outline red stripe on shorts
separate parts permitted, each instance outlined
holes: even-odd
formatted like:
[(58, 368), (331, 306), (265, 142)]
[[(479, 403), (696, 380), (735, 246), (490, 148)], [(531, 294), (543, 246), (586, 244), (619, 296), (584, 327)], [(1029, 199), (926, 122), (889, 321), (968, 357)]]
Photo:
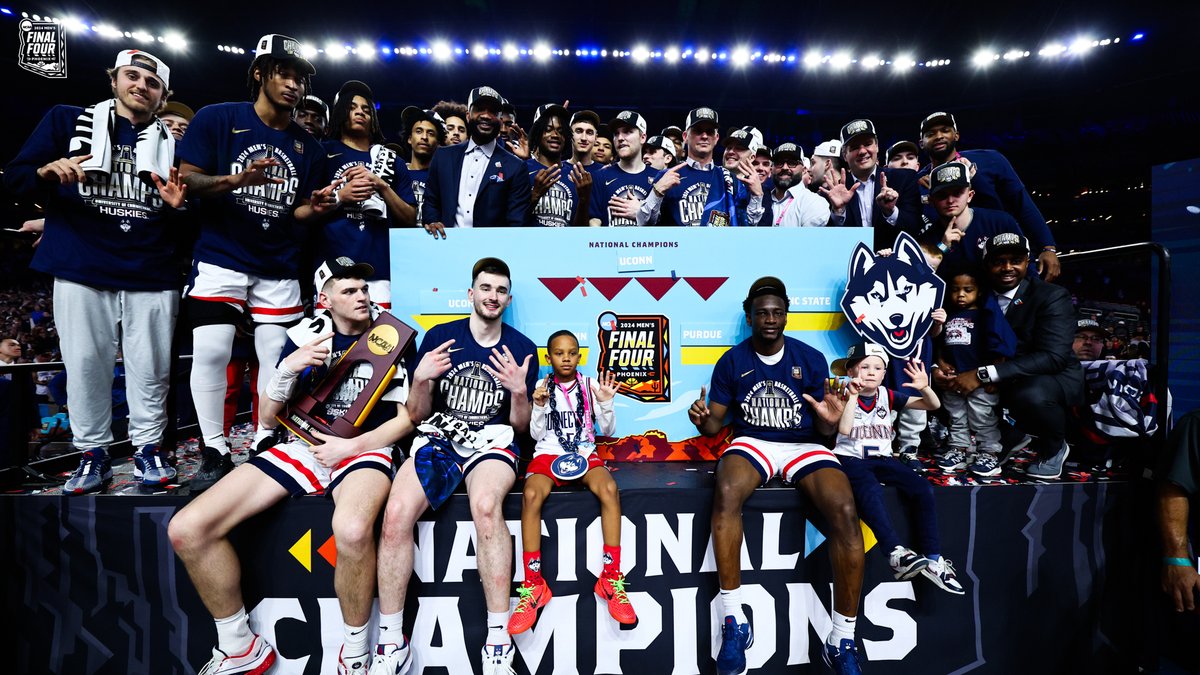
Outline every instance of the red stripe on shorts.
[(251, 313), (273, 315), (284, 315), (302, 312), (303, 308), (302, 306), (296, 306), (292, 307), (273, 308), (253, 307), (250, 308)]
[(271, 448), (267, 453), (293, 467), (295, 470), (308, 479), (312, 487), (315, 491), (320, 492), (324, 490), (316, 476), (302, 464), (275, 448)]
[(783, 472), (785, 477), (792, 467), (810, 457), (814, 455), (825, 455), (836, 460), (836, 456), (830, 451), (826, 449), (819, 450), (816, 450), (805, 453), (794, 459), (785, 466)]
[(739, 443), (735, 443), (728, 446), (727, 450), (736, 447), (745, 448), (750, 450), (760, 458), (766, 466), (769, 475), (774, 475), (774, 470), (770, 461), (763, 452), (751, 445), (741, 442)]

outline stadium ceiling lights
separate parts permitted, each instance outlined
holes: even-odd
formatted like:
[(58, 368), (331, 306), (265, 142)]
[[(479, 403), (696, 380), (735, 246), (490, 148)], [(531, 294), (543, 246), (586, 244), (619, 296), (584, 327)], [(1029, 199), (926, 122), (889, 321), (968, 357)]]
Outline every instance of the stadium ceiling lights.
[[(612, 59), (632, 61), (641, 64), (660, 62), (671, 65), (725, 63), (741, 69), (762, 63), (769, 67), (803, 66), (805, 70), (843, 73), (857, 71), (888, 71), (904, 73), (917, 68), (938, 69), (952, 64), (949, 58), (921, 59), (907, 52), (889, 57), (875, 52), (858, 57), (850, 50), (774, 50), (743, 44), (722, 48), (671, 45), (660, 49), (640, 43), (630, 49), (587, 45), (574, 48), (556, 47), (544, 40), (530, 46), (509, 42), (490, 45), (480, 41), (468, 46), (439, 37), (429, 42), (394, 47), (384, 43), (362, 40), (353, 45), (343, 40), (326, 40), (324, 49), (303, 41), (302, 51), (307, 59), (339, 61), (354, 54), (363, 62), (378, 60), (386, 62), (398, 57), (446, 63), (469, 60), (534, 61), (540, 63), (569, 58), (583, 61)], [(1014, 46), (1003, 52), (983, 47), (964, 60), (979, 69), (1025, 60), (1034, 53), (1043, 60), (1082, 58), (1097, 49), (1121, 44), (1122, 37), (1100, 38), (1080, 35), (1065, 41), (1050, 41), (1034, 51)], [(94, 36), (110, 40), (132, 40), (144, 45), (161, 44), (172, 52), (186, 52), (190, 45), (186, 37), (176, 29), (154, 34), (144, 29), (124, 30), (104, 22), (91, 23), (77, 16), (55, 17), (19, 12), (19, 17), (62, 24), (67, 32), (75, 36)], [(246, 49), (230, 44), (218, 44), (217, 51), (233, 55), (245, 55)], [(1144, 41), (1145, 32), (1130, 33), (1126, 44)], [(0, 16), (17, 17), (18, 11), (0, 5)]]

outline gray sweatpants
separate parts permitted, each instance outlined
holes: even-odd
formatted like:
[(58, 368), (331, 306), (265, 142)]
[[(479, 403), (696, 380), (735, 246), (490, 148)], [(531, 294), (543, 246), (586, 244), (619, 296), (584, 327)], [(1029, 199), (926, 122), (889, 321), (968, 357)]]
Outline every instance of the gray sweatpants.
[(989, 393), (981, 386), (966, 397), (951, 391), (942, 392), (941, 401), (951, 420), (949, 431), (949, 445), (954, 448), (968, 448), (970, 444), (970, 430), (975, 433), (977, 451), (999, 454), (1002, 448), (995, 407), (999, 401), (999, 394)]
[[(919, 447), (921, 442), (920, 435), (928, 426), (927, 411), (910, 408), (906, 408), (899, 411), (897, 416), (896, 433), (896, 448), (898, 452), (908, 447)], [(900, 390), (904, 393), (910, 393), (912, 390)]]
[(56, 278), (54, 285), (53, 306), (61, 350), (67, 373), (67, 391), (74, 445), (81, 449), (106, 447), (113, 442), (111, 393), (118, 346), (122, 348), (129, 410), (129, 434), (134, 447), (160, 443), (167, 423), (165, 404), (169, 384), (172, 337), (179, 304), (180, 291), (136, 291), (104, 290)]

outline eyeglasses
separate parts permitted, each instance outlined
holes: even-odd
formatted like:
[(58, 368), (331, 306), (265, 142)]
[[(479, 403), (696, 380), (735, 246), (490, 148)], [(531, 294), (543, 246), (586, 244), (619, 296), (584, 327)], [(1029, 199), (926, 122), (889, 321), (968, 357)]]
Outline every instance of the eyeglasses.
[(1073, 339), (1077, 342), (1087, 343), (1104, 344), (1106, 340), (1103, 336), (1087, 335), (1078, 335)]

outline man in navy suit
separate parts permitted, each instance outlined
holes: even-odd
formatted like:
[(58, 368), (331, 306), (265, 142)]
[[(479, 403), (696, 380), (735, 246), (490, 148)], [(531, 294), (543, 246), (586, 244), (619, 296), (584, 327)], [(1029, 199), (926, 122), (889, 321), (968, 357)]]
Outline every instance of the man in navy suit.
[(965, 395), (979, 387), (994, 383), (999, 385), (1002, 404), (1008, 409), (1021, 430), (1037, 437), (1032, 445), (1038, 458), (1025, 472), (1031, 478), (1048, 480), (1060, 477), (1069, 451), (1065, 438), (1069, 407), (1083, 403), (1083, 373), (1072, 347), (1076, 315), (1069, 292), (1064, 288), (1028, 275), (1029, 240), (1019, 234), (1004, 232), (995, 235), (987, 242), (984, 252), (985, 273), (997, 302), (1018, 340), (1015, 358), (959, 374), (948, 387)]
[(531, 186), (524, 162), (497, 144), (500, 127), (500, 114), (503, 100), (496, 90), (486, 86), (473, 89), (468, 98), (467, 122), (469, 138), (466, 143), (440, 148), (433, 154), (424, 200), (422, 221), (427, 232), (445, 239), (445, 229), (449, 227), (528, 226)]
[(906, 231), (916, 237), (922, 226), (922, 210), (916, 172), (909, 169), (884, 168), (878, 163), (879, 146), (874, 124), (868, 119), (855, 119), (843, 126), (840, 133), (842, 144), (842, 156), (849, 169), (830, 172), (827, 178), (831, 184), (818, 190), (830, 201), (831, 212), (828, 226), (874, 227), (874, 249), (891, 248), (899, 231)]

